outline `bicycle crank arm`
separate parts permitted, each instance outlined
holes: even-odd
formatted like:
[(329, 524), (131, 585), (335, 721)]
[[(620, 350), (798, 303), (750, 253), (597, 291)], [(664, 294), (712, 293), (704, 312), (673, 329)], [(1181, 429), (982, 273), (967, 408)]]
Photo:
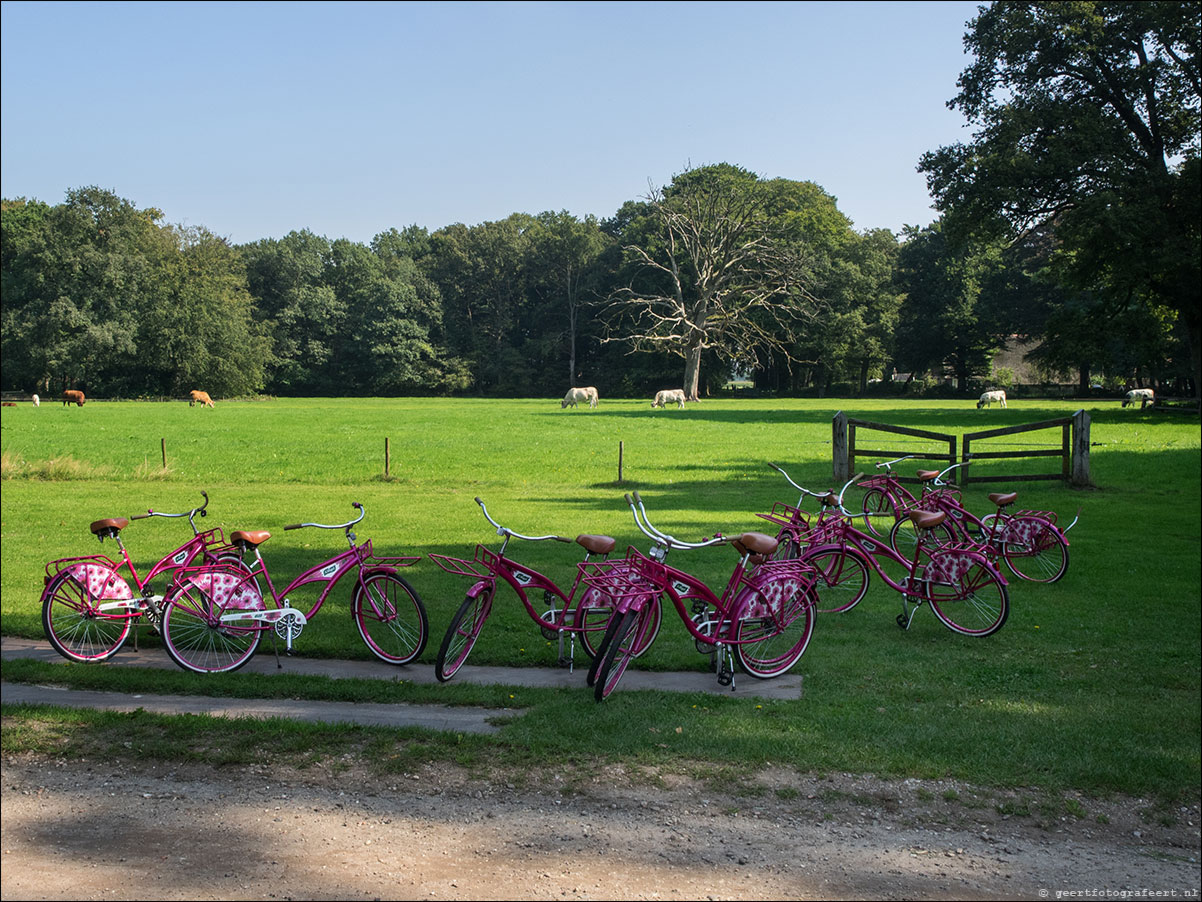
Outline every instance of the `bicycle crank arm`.
[(269, 624), (275, 624), (283, 620), (290, 620), (296, 625), (302, 627), (308, 623), (305, 615), (297, 609), (290, 608), (257, 611), (249, 610), (223, 614), (220, 618), (221, 623), (232, 623), (248, 621), (256, 621)]
[(307, 622), (305, 615), (297, 609), (286, 607), (287, 608), (258, 611), (241, 611), (222, 615), (220, 619), (221, 623), (234, 623), (252, 621), (273, 625), (276, 634), (285, 640), (286, 652), (291, 655), (293, 639), (300, 635)]

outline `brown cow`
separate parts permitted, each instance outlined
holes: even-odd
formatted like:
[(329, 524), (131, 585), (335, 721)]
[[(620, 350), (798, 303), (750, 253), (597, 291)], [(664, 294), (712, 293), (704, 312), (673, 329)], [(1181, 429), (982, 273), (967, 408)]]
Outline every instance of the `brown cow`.
[(62, 398), (64, 407), (72, 402), (81, 407), (85, 404), (86, 399), (83, 392), (78, 390), (64, 390)]
[(207, 407), (213, 408), (214, 404), (207, 392), (194, 390), (190, 392), (190, 406), (194, 406), (198, 402)]

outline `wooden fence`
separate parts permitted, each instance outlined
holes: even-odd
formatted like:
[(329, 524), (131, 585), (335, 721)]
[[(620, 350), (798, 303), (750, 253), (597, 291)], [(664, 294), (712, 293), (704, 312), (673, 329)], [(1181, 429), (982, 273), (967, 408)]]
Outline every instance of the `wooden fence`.
[[(982, 482), (1003, 482), (1060, 479), (1078, 487), (1091, 486), (1089, 455), (1090, 417), (1083, 409), (1070, 417), (970, 433), (963, 436), (959, 461), (966, 462), (974, 460), (1058, 457), (1061, 462), (1059, 472), (1042, 474), (969, 476), (965, 467), (956, 471), (957, 483)], [(840, 410), (832, 420), (833, 478), (838, 483), (846, 482), (856, 470), (856, 458), (894, 458), (909, 455), (918, 460), (939, 461), (945, 467), (957, 462), (957, 438), (951, 435), (850, 418)], [(1054, 428), (1061, 429), (1059, 446), (1033, 450), (1009, 451), (972, 451), (972, 444), (988, 439)], [(947, 452), (915, 452), (911, 449), (887, 449), (864, 447), (860, 433), (863, 429), (919, 438), (947, 445)]]

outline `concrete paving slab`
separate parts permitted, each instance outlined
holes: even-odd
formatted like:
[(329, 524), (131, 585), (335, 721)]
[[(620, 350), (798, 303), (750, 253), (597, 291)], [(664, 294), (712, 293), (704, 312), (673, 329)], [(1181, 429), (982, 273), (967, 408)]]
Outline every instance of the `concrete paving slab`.
[[(707, 672), (648, 672), (631, 669), (623, 676), (618, 692), (646, 689), (679, 692), (696, 692), (750, 698), (796, 699), (803, 694), (803, 675), (794, 671), (770, 680), (759, 680), (738, 673), (733, 687), (719, 685), (715, 675)], [(356, 678), (437, 684), (433, 666), (424, 664), (396, 668), (377, 661), (357, 661), (281, 656), (279, 668), (273, 655), (260, 653), (238, 672), (271, 675), (279, 673), (297, 673), (338, 678)], [(515, 668), (465, 665), (452, 681), (477, 684), (543, 688), (586, 688), (587, 658), (580, 655), (581, 664), (571, 671), (566, 668), (538, 667)], [(60, 663), (62, 659), (45, 641), (0, 636), (0, 656), (5, 660), (12, 658), (31, 658)], [(177, 667), (160, 647), (135, 651), (128, 645), (102, 666), (134, 666), (173, 669)]]
[(431, 705), (325, 702), (302, 700), (259, 700), (121, 693), (77, 690), (29, 684), (0, 683), (0, 696), (5, 704), (35, 704), (129, 712), (141, 709), (158, 714), (199, 714), (227, 718), (286, 718), (303, 721), (396, 727), (417, 727), (438, 731), (485, 734), (499, 732), (490, 720), (522, 713), (516, 710), (450, 707)]

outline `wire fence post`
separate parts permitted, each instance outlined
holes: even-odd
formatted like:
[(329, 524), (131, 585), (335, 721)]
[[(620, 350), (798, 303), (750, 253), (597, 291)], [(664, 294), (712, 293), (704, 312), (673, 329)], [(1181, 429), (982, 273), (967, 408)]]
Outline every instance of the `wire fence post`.
[(623, 465), (624, 445), (623, 441), (619, 441), (618, 468), (618, 481), (620, 484), (623, 480)]
[(385, 436), (384, 445), (384, 475), (386, 479), (390, 477), (390, 439)]
[(165, 442), (165, 437), (161, 439), (161, 452), (162, 456), (163, 468), (166, 469), (167, 467), (167, 462)]

